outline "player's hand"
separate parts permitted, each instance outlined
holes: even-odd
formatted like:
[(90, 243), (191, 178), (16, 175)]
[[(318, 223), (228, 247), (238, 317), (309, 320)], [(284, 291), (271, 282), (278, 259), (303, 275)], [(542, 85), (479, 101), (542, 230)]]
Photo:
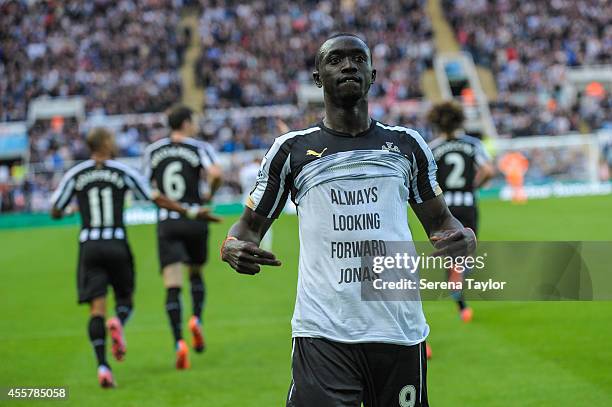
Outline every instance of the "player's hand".
[(212, 200), (212, 196), (210, 192), (207, 192), (202, 195), (202, 202), (203, 204), (207, 204), (211, 202)]
[(209, 222), (218, 223), (222, 222), (221, 218), (211, 213), (211, 212), (210, 208), (203, 207), (198, 210), (196, 217), (196, 218), (200, 220), (204, 220)]
[(221, 254), (222, 260), (226, 262), (235, 270), (239, 273), (253, 275), (260, 272), (260, 265), (280, 266), (281, 262), (277, 259), (273, 253), (264, 250), (258, 247), (255, 243), (247, 241), (243, 241), (235, 239), (226, 239), (221, 249)]
[(63, 216), (67, 217), (72, 216), (79, 212), (79, 208), (78, 205), (74, 204), (70, 204), (65, 210), (64, 209)]
[(432, 256), (445, 256), (458, 257), (470, 255), (476, 250), (476, 237), (472, 229), (468, 228), (460, 229), (434, 233), (430, 238), (431, 241), (437, 250), (432, 253)]

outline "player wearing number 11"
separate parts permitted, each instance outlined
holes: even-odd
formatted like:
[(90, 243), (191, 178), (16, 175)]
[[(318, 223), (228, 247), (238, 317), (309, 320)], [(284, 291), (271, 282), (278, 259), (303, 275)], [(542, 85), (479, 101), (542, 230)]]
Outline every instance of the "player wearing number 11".
[(102, 387), (111, 387), (115, 385), (111, 371), (106, 359), (105, 347), (106, 331), (104, 320), (106, 313), (106, 297), (108, 284), (113, 287), (116, 301), (116, 316), (108, 320), (106, 324), (111, 334), (113, 355), (119, 361), (123, 360), (126, 350), (123, 328), (128, 319), (132, 309), (132, 296), (134, 288), (134, 274), (132, 256), (123, 222), (123, 211), (126, 193), (128, 189), (141, 199), (152, 200), (159, 206), (204, 219), (211, 218), (207, 211), (189, 212), (177, 203), (158, 193), (153, 193), (137, 171), (113, 159), (116, 149), (113, 135), (105, 129), (99, 128), (91, 131), (87, 138), (87, 143), (91, 151), (91, 158), (71, 168), (63, 177), (57, 189), (51, 197), (52, 210), (51, 215), (55, 220), (62, 217), (72, 198), (76, 195), (82, 223), (82, 227), (79, 237), (80, 243), (78, 273), (78, 303), (89, 303), (91, 314), (88, 327), (89, 334), (98, 362), (98, 379)]
[[(208, 229), (207, 222), (188, 219), (178, 212), (160, 209), (158, 213), (158, 247), (159, 259), (165, 287), (167, 291), (166, 308), (172, 330), (176, 352), (176, 369), (189, 368), (188, 349), (182, 337), (181, 305), (180, 294), (183, 283), (183, 263), (187, 266), (191, 285), (192, 313), (189, 323), (194, 350), (199, 353), (203, 351), (205, 346), (201, 320), (205, 296), (205, 285), (202, 276), (202, 269), (207, 259)], [(198, 132), (198, 126), (190, 108), (180, 106), (174, 109), (168, 114), (168, 124), (171, 130), (170, 136), (153, 143), (145, 150), (144, 167), (145, 176), (164, 194), (188, 208), (197, 209), (204, 203), (209, 201), (221, 183), (222, 174), (217, 162), (216, 154), (210, 144), (193, 138)], [(205, 195), (199, 190), (203, 174), (207, 179), (209, 190)]]

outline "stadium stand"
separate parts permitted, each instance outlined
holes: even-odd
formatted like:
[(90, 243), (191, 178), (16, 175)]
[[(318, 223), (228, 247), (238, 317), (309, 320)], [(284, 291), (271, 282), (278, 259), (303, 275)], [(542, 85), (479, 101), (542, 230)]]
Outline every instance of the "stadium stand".
[(172, 0), (139, 1), (133, 0), (112, 1), (108, 0), (84, 1), (9, 1), (0, 3), (0, 121), (24, 120), (29, 101), (40, 96), (86, 95), (87, 111), (102, 111), (107, 114), (161, 111), (176, 101), (181, 93), (178, 69), (182, 60), (186, 39), (177, 29), (180, 7)]
[(477, 64), (489, 67), (493, 70), (499, 93), (498, 99), (490, 104), (499, 134), (515, 136), (562, 134), (573, 131), (587, 132), (609, 125), (612, 121), (612, 98), (610, 94), (592, 94), (580, 91), (573, 103), (566, 103), (562, 89), (567, 77), (568, 67), (606, 65), (612, 64), (612, 27), (610, 20), (612, 4), (604, 0), (561, 0), (530, 2), (515, 0), (444, 0), (444, 9), (462, 47), (471, 54)]
[[(0, 210), (46, 210), (46, 195), (56, 181), (55, 173), (86, 156), (83, 137), (92, 126), (101, 124), (111, 127), (116, 134), (121, 157), (131, 157), (135, 163), (147, 144), (167, 135), (162, 111), (182, 98), (180, 68), (192, 70), (205, 100), (201, 120), (202, 136), (223, 153), (266, 149), (279, 134), (278, 117), (290, 128), (304, 128), (323, 117), (319, 104), (302, 104), (297, 95), (300, 86), (310, 83), (315, 51), (322, 40), (335, 31), (354, 31), (368, 40), (379, 76), (371, 91), (370, 110), (374, 119), (416, 127), (427, 140), (432, 136), (423, 116), (429, 106), (422, 87), (423, 76), (437, 58), (434, 42), (435, 27), (427, 12), (427, 0), (394, 0), (386, 2), (363, 0), (261, 2), (164, 0), (12, 1), (0, 3), (0, 123), (27, 119), (28, 105), (39, 96), (84, 96), (86, 117), (42, 119), (28, 123), (29, 150), (25, 161), (0, 162)], [(581, 87), (569, 103), (564, 88), (569, 70), (612, 63), (612, 29), (608, 20), (612, 5), (603, 0), (524, 2), (516, 0), (439, 0), (458, 43), (473, 56), (475, 64), (493, 72), (499, 97), (488, 102), (498, 133), (503, 137), (584, 133), (612, 126), (612, 94), (603, 87)], [(532, 148), (528, 155), (534, 158), (533, 173), (543, 180), (564, 170), (578, 172), (581, 154), (560, 151), (545, 159), (545, 153)], [(185, 4), (199, 19), (198, 32), (190, 34), (198, 38), (201, 56), (188, 64), (183, 57), (191, 35), (180, 27)], [(283, 114), (250, 114), (249, 109), (275, 105), (269, 111), (289, 109)], [(605, 145), (605, 155), (610, 163), (612, 149)]]
[(280, 103), (295, 103), (297, 86), (301, 82), (310, 82), (315, 52), (321, 42), (333, 32), (355, 31), (369, 41), (380, 79), (371, 90), (371, 97), (386, 97), (393, 100), (404, 100), (422, 96), (420, 76), (424, 69), (431, 66), (434, 53), (431, 23), (425, 12), (423, 0), (396, 0), (383, 2), (365, 1), (304, 1), (280, 2), (267, 0), (247, 4), (237, 1), (227, 1), (214, 6), (214, 2), (205, 1), (200, 22), (200, 34), (204, 51), (195, 68), (201, 85), (206, 89), (206, 107), (223, 107), (261, 105)]

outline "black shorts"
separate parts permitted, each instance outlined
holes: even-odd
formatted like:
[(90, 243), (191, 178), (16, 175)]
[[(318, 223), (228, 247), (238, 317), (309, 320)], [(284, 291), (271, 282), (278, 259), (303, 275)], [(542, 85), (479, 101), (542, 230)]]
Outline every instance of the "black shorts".
[(473, 206), (450, 206), (449, 209), (453, 216), (459, 220), (464, 226), (472, 229), (477, 236), (478, 232), (478, 211), (477, 207)]
[(208, 222), (198, 220), (176, 219), (168, 219), (158, 223), (157, 234), (158, 232), (158, 251), (160, 264), (162, 269), (167, 266), (176, 263), (182, 263), (190, 265), (202, 265), (206, 262), (208, 253)]
[(80, 244), (77, 278), (78, 303), (87, 303), (98, 297), (106, 296), (108, 285), (113, 287), (116, 299), (130, 297), (134, 291), (135, 281), (135, 276), (132, 253), (126, 240), (90, 240)]
[(379, 343), (344, 344), (320, 338), (294, 338), (292, 357), (292, 380), (287, 399), (287, 407), (361, 407), (382, 407), (399, 406), (428, 407), (426, 382), (427, 361), (426, 357), (425, 342), (412, 346), (407, 346)]

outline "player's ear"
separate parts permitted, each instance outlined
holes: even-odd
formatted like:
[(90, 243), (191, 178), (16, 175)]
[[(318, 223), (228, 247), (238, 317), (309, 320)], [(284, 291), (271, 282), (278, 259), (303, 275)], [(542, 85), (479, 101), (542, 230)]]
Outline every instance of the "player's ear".
[(315, 85), (320, 88), (322, 87), (322, 84), (318, 70), (313, 71), (313, 74), (312, 74)]
[(372, 70), (371, 79), (371, 83), (374, 83), (375, 81), (377, 72), (376, 69), (374, 69)]

